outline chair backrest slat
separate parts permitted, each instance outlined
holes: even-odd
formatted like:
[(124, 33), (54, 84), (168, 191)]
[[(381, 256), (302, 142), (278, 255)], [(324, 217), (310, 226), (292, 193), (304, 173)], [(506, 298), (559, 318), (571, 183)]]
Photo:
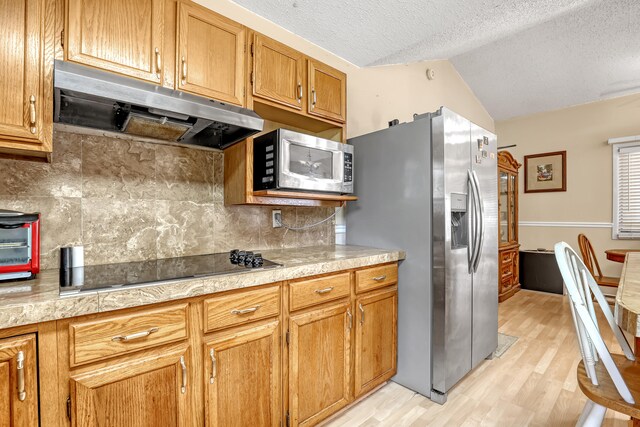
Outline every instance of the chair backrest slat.
[(601, 277), (603, 276), (594, 250), (592, 245), (588, 238), (583, 234), (579, 234), (578, 238), (579, 246), (584, 263), (592, 276), (597, 277)]
[(626, 357), (630, 360), (635, 360), (633, 353), (619, 326), (617, 325), (606, 300), (595, 280), (585, 264), (571, 247), (563, 241), (555, 245), (555, 256), (569, 295), (572, 315), (576, 329), (581, 354), (587, 374), (594, 385), (599, 384), (595, 369), (596, 363), (603, 363), (621, 397), (628, 403), (635, 404), (634, 400), (627, 385), (614, 362), (608, 349), (600, 333), (593, 300), (595, 298)]

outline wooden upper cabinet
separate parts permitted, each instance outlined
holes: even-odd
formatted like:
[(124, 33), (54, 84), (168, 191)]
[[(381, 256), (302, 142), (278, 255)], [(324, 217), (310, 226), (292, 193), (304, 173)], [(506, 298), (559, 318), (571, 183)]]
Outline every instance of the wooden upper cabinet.
[(312, 115), (344, 123), (346, 119), (346, 75), (341, 72), (326, 65), (311, 59), (307, 59), (308, 69), (308, 113)]
[(70, 380), (71, 412), (71, 427), (95, 427), (103, 426), (118, 427), (154, 427), (158, 426), (177, 427), (185, 427), (193, 425), (190, 403), (194, 389), (192, 367), (189, 349), (184, 346), (146, 352), (141, 356), (102, 363), (96, 366), (72, 374)]
[(45, 32), (45, 12), (46, 3), (42, 0), (0, 0), (0, 39), (2, 43), (0, 47), (0, 151), (12, 151), (31, 150), (45, 152), (51, 152), (52, 126), (52, 78), (53, 60), (52, 51), (46, 51), (48, 47)]
[(162, 83), (164, 0), (67, 0), (68, 15), (66, 27), (65, 56), (67, 60), (122, 74), (155, 83)]
[(397, 291), (395, 287), (391, 289), (367, 293), (359, 297), (356, 301), (356, 314), (355, 365), (355, 394), (356, 398), (366, 393), (396, 374), (397, 362)]
[(273, 102), (299, 110), (303, 109), (304, 96), (303, 83), (304, 58), (303, 54), (285, 45), (260, 34), (255, 34), (252, 47), (254, 56), (253, 71), (253, 95)]
[(236, 333), (215, 336), (205, 344), (205, 390), (206, 426), (224, 426), (233, 427), (252, 426), (257, 427), (280, 426), (281, 420), (280, 323), (276, 320), (265, 325), (255, 326)]
[(245, 66), (245, 54), (246, 32), (245, 27), (209, 10), (189, 2), (179, 2), (178, 46), (177, 67), (176, 73), (177, 87), (182, 90), (191, 92), (221, 101), (240, 105), (244, 105)]
[(312, 426), (346, 406), (351, 399), (351, 375), (350, 371), (351, 359), (351, 329), (354, 320), (348, 302), (324, 308), (319, 308), (307, 313), (295, 315), (290, 318), (289, 371), (289, 406), (291, 426)]
[(25, 427), (38, 426), (38, 384), (36, 350), (36, 341), (34, 333), (9, 339), (0, 340), (0, 426)]

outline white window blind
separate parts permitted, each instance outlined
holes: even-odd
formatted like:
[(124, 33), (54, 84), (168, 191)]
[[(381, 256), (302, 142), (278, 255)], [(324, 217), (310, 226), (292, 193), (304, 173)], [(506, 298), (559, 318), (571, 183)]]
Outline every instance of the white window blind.
[(614, 171), (613, 182), (613, 239), (623, 239), (640, 238), (640, 140), (631, 143), (623, 144), (617, 144), (613, 146), (613, 167)]

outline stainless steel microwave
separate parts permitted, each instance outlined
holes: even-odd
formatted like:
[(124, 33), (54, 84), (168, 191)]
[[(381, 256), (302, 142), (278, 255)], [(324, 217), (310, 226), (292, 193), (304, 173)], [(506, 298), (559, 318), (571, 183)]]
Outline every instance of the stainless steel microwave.
[(353, 193), (353, 182), (354, 150), (353, 146), (284, 129), (278, 129), (254, 138), (253, 159), (254, 191), (276, 189), (347, 194)]

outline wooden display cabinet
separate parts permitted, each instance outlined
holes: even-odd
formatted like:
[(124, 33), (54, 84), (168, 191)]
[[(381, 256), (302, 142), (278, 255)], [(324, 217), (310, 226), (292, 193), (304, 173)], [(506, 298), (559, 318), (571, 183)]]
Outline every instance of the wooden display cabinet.
[(499, 246), (499, 273), (498, 278), (499, 294), (498, 298), (499, 302), (504, 301), (520, 290), (519, 275), (519, 249), (520, 245), (518, 241), (518, 169), (522, 166), (508, 151), (500, 151), (498, 155), (498, 184), (499, 206), (499, 234), (498, 238)]

